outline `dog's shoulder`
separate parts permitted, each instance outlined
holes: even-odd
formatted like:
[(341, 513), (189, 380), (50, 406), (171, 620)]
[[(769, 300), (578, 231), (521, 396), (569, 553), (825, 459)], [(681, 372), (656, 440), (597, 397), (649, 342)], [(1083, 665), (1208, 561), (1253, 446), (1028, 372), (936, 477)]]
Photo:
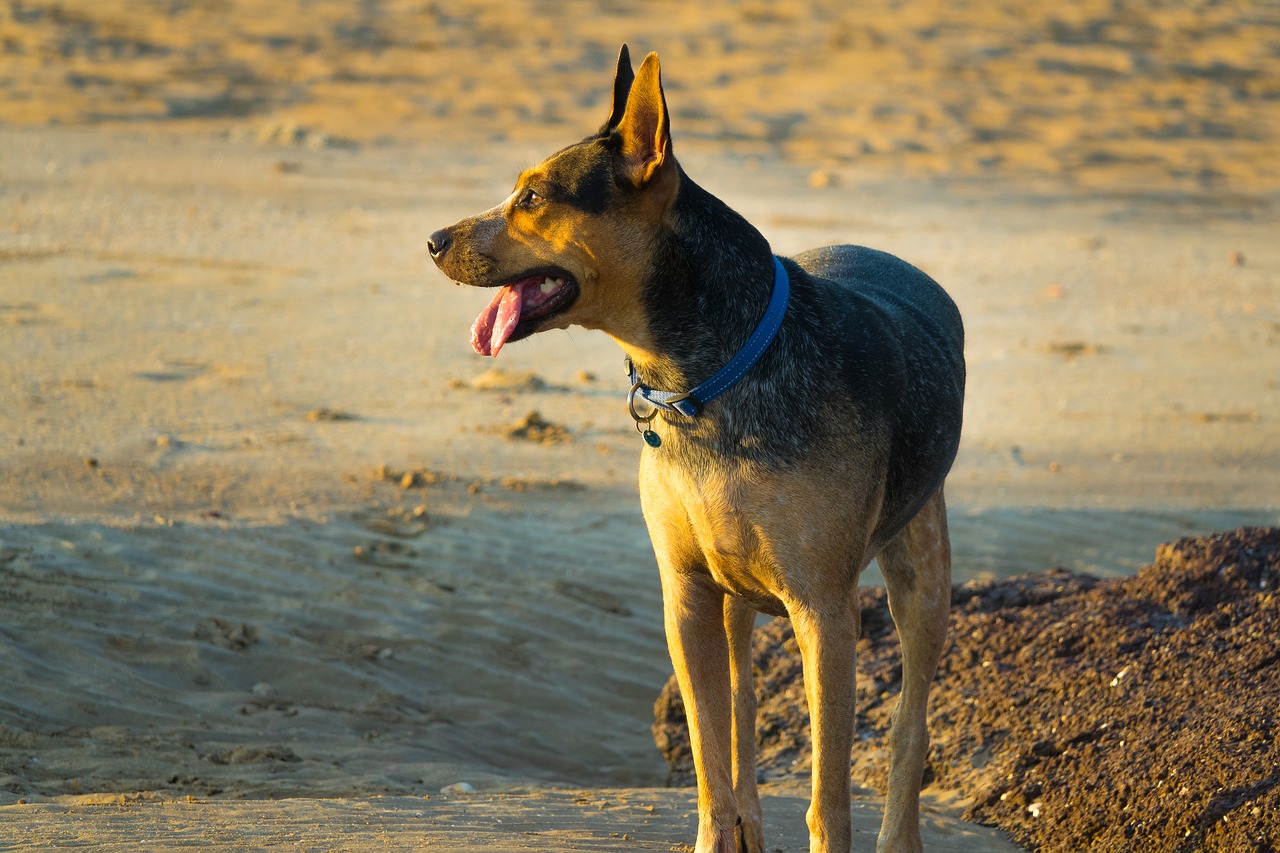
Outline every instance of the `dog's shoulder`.
[[(859, 246), (841, 245), (806, 251), (793, 259), (804, 274), (812, 333), (820, 338), (825, 359), (850, 369), (850, 382), (869, 373), (898, 386), (950, 384), (962, 395), (964, 380), (964, 331), (958, 308), (945, 290), (924, 272), (889, 253)], [(867, 391), (863, 388), (850, 388), (855, 393)]]

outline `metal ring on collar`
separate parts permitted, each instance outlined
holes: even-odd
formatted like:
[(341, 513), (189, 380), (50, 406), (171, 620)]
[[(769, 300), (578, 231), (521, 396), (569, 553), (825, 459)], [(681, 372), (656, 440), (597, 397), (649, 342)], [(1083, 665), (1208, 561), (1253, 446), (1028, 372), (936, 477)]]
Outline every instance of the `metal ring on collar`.
[(627, 401), (628, 409), (630, 414), (636, 422), (638, 428), (643, 424), (646, 428), (658, 414), (659, 407), (655, 405), (650, 413), (646, 416), (641, 416), (636, 409), (636, 397), (642, 383), (637, 380), (632, 386), (628, 394)]

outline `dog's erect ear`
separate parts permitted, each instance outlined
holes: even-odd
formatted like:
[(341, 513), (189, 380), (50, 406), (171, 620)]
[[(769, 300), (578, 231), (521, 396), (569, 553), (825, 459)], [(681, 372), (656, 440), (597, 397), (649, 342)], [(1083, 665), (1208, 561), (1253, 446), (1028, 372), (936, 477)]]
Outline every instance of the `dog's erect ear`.
[(636, 187), (644, 187), (667, 165), (671, 164), (669, 117), (661, 84), (659, 60), (657, 53), (650, 53), (643, 62), (629, 91), (624, 112), (617, 126), (617, 131), (621, 139), (623, 171)]
[(635, 76), (631, 63), (628, 46), (624, 43), (621, 47), (618, 59), (613, 88), (612, 105), (611, 113), (607, 121), (601, 129), (600, 134), (605, 135), (616, 129), (623, 116), (628, 98)]

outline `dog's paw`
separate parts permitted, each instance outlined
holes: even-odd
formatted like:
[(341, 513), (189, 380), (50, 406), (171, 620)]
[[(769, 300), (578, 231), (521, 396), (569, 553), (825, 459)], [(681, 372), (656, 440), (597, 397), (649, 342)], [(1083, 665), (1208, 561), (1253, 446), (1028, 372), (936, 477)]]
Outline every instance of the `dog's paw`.
[(735, 831), (737, 844), (736, 849), (737, 853), (765, 853), (765, 849), (761, 816), (757, 815), (747, 817), (739, 817)]

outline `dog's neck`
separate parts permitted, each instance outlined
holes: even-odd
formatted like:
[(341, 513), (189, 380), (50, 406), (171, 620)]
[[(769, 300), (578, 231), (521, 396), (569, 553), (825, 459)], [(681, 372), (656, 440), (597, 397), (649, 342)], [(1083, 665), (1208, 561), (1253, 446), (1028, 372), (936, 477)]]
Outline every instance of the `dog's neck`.
[(714, 374), (734, 356), (750, 336), (763, 315), (771, 293), (774, 276), (772, 253), (766, 239), (740, 215), (687, 178), (681, 171), (679, 193), (670, 213), (670, 228), (661, 235), (657, 259), (645, 283), (644, 302), (654, 351), (634, 351), (623, 342), (646, 386), (685, 391)]

